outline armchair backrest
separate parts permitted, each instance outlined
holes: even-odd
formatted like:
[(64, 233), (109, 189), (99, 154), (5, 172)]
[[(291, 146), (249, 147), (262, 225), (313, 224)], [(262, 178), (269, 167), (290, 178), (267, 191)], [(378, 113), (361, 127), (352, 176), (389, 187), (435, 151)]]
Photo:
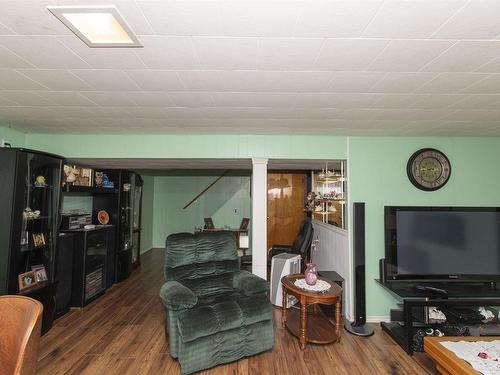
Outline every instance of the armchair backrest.
[(220, 275), (239, 271), (239, 260), (236, 248), (236, 242), (234, 234), (228, 231), (222, 231), (210, 232), (189, 233), (180, 233), (169, 235), (166, 241), (165, 266), (165, 275), (166, 281), (175, 280), (179, 281), (184, 280), (193, 280), (207, 277)]

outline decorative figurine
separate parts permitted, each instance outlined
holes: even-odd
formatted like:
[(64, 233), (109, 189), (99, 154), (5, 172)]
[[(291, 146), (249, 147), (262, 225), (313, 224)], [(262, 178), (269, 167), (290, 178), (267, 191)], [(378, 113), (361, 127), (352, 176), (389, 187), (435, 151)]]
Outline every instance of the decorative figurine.
[(108, 176), (105, 174), (103, 174), (103, 177), (102, 186), (106, 188), (114, 188), (114, 184), (113, 182), (109, 180)]
[(96, 170), (95, 175), (95, 186), (98, 187), (102, 187), (103, 183), (103, 177), (104, 173), (102, 172), (97, 172)]
[(41, 175), (37, 176), (34, 183), (35, 187), (45, 187), (47, 186), (45, 177)]

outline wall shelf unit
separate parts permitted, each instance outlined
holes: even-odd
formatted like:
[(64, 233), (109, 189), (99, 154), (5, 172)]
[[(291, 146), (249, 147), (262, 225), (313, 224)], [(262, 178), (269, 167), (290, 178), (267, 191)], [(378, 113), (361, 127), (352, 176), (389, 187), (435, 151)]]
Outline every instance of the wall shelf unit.
[(312, 212), (312, 217), (324, 223), (335, 225), (345, 230), (347, 224), (346, 215), (346, 203), (347, 199), (346, 192), (346, 184), (345, 161), (340, 161), (340, 168), (328, 170), (328, 164), (322, 171), (313, 171), (311, 176), (312, 182), (312, 191), (316, 194), (314, 210)]

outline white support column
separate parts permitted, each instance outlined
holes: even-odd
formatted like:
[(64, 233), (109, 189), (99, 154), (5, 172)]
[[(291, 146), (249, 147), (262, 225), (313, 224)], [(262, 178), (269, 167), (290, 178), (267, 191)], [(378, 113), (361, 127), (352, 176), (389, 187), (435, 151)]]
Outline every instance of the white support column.
[(260, 158), (252, 158), (252, 169), (252, 273), (264, 279), (267, 279), (267, 191), (267, 167), (268, 159)]

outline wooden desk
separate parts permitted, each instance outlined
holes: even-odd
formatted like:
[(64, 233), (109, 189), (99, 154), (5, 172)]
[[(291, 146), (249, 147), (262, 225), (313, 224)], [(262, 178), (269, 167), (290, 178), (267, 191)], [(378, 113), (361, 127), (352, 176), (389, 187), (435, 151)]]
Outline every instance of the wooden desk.
[[(286, 303), (283, 303), (282, 312), (282, 325), (288, 329), (293, 335), (299, 338), (301, 349), (305, 349), (306, 342), (310, 342), (318, 344), (326, 344), (340, 341), (341, 319), (341, 310), (342, 288), (338, 285), (330, 280), (318, 276), (318, 279), (328, 282), (332, 287), (326, 292), (314, 292), (301, 289), (294, 285), (295, 280), (305, 277), (303, 274), (292, 274), (294, 275), (285, 276), (281, 279), (283, 294), (283, 301), (287, 301), (287, 295), (290, 294), (294, 296), (299, 300), (301, 305), (299, 314), (297, 309), (292, 308), (287, 312)], [(330, 322), (320, 309), (316, 309), (316, 304), (335, 305), (335, 325)]]
[(469, 363), (458, 357), (452, 352), (439, 343), (445, 341), (487, 341), (498, 340), (500, 337), (449, 337), (445, 336), (443, 337), (424, 337), (424, 350), (436, 363), (436, 368), (442, 375), (481, 375), (481, 373), (473, 369)]

